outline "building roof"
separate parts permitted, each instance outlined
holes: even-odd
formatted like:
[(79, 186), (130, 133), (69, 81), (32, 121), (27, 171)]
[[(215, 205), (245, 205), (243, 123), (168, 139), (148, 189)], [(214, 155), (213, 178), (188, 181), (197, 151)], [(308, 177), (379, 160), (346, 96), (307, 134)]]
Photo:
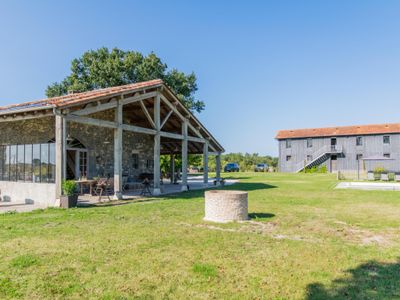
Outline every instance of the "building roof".
[(28, 102), (0, 107), (0, 114), (4, 114), (18, 112), (28, 110), (35, 110), (51, 108), (61, 108), (75, 104), (83, 103), (107, 96), (111, 96), (123, 93), (124, 92), (130, 92), (148, 87), (148, 88), (152, 88), (163, 85), (163, 81), (159, 79), (149, 81), (130, 84), (126, 85), (95, 90), (86, 92), (69, 94), (67, 95)]
[(279, 130), (275, 139), (303, 138), (314, 137), (326, 137), (343, 136), (366, 135), (383, 134), (396, 133), (400, 133), (400, 123), (396, 123), (392, 124), (379, 124), (369, 125), (347, 126), (336, 127), (316, 128), (306, 129), (284, 130)]
[[(202, 131), (205, 137), (210, 140), (211, 144), (218, 152), (225, 152), (224, 148), (219, 143), (191, 111), (187, 109), (183, 103), (179, 100), (171, 89), (160, 79), (153, 80), (120, 86), (112, 87), (79, 93), (75, 93), (57, 97), (50, 98), (34, 101), (0, 107), (0, 113), (1, 121), (5, 122), (12, 119), (19, 120), (17, 117), (22, 115), (24, 119), (29, 115), (34, 118), (42, 116), (50, 116), (55, 114), (54, 110), (68, 110), (75, 107), (81, 107), (93, 102), (106, 101), (114, 97), (131, 95), (141, 91), (147, 91), (159, 89), (164, 96), (174, 101), (174, 105), (178, 112), (187, 118), (190, 126), (199, 132)], [(181, 131), (180, 126), (177, 130)]]

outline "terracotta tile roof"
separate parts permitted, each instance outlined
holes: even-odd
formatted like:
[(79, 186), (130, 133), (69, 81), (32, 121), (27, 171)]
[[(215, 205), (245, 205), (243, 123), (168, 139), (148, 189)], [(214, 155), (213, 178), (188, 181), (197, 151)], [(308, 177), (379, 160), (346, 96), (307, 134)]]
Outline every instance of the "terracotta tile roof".
[(279, 130), (276, 136), (276, 139), (300, 138), (313, 137), (323, 137), (336, 136), (359, 135), (370, 135), (375, 134), (396, 133), (400, 133), (400, 123), (395, 123), (393, 124), (380, 124), (370, 125), (348, 126), (336, 127), (318, 128), (306, 129), (284, 130)]
[(34, 110), (37, 109), (57, 107), (59, 108), (73, 104), (76, 104), (96, 99), (101, 97), (108, 96), (116, 95), (125, 92), (137, 90), (144, 88), (155, 87), (163, 84), (163, 81), (159, 79), (149, 81), (136, 83), (120, 86), (101, 89), (85, 92), (72, 94), (56, 97), (44, 99), (36, 101), (28, 102), (0, 107), (0, 113), (6, 113), (17, 112), (20, 110), (30, 109)]

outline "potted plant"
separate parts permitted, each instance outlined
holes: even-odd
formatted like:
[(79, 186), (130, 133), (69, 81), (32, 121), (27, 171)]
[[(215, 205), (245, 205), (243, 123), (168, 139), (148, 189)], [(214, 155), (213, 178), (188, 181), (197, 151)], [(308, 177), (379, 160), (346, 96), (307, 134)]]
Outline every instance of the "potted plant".
[(67, 180), (63, 182), (62, 186), (63, 194), (60, 199), (60, 203), (62, 208), (67, 208), (76, 207), (77, 205), (78, 195), (76, 191), (77, 191), (77, 185), (75, 181), (71, 180)]

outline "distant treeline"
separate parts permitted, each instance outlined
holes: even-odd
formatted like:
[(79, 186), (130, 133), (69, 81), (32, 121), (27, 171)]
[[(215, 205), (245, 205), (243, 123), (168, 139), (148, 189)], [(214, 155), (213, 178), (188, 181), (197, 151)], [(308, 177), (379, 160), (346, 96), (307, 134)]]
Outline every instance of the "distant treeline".
[[(272, 167), (276, 168), (278, 163), (278, 158), (270, 156), (261, 156), (257, 153), (250, 154), (250, 153), (231, 153), (227, 154), (221, 154), (221, 162), (222, 168), (228, 163), (238, 163), (241, 171), (254, 171), (255, 165), (261, 163), (265, 163)], [(210, 171), (215, 171), (215, 161), (214, 157), (210, 157), (209, 163), (209, 167)]]
[[(261, 163), (265, 163), (272, 167), (276, 168), (278, 163), (278, 158), (270, 156), (261, 156), (257, 153), (250, 154), (250, 153), (231, 153), (227, 154), (221, 154), (221, 169), (223, 170), (224, 166), (228, 163), (238, 163), (241, 171), (254, 171), (255, 165)], [(188, 155), (188, 167), (196, 167), (202, 170), (203, 163), (203, 159), (202, 155)], [(161, 168), (164, 174), (166, 174), (169, 172), (170, 164), (170, 155), (162, 155), (161, 158)], [(216, 168), (216, 160), (214, 155), (210, 155), (208, 164), (210, 172), (215, 172)], [(177, 154), (175, 161), (176, 169), (181, 169), (181, 156)]]

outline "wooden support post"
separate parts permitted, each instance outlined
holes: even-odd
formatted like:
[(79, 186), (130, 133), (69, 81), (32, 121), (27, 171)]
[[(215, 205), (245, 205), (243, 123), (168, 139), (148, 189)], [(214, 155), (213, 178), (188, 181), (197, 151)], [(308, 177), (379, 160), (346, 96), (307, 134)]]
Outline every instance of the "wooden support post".
[(55, 194), (56, 199), (60, 199), (62, 192), (63, 170), (63, 117), (59, 115), (55, 115), (55, 142), (56, 171), (55, 178), (56, 192), (56, 196)]
[(154, 106), (154, 121), (156, 132), (154, 139), (154, 176), (153, 180), (154, 184), (153, 193), (155, 195), (161, 195), (160, 182), (161, 177), (160, 174), (160, 137), (161, 139), (160, 132), (160, 94), (156, 94), (158, 95), (155, 97)]
[(216, 177), (217, 183), (220, 183), (221, 177), (221, 155), (219, 152), (216, 156)]
[(118, 102), (116, 107), (115, 116), (115, 120), (117, 124), (117, 128), (114, 129), (114, 200), (122, 200), (122, 159), (123, 131), (122, 127), (123, 119), (123, 107), (119, 101)]
[(188, 159), (188, 121), (189, 120), (185, 119), (182, 124), (182, 133), (183, 137), (182, 144), (182, 183), (181, 190), (183, 191), (187, 191), (188, 189), (187, 175)]
[(175, 180), (175, 156), (176, 155), (172, 154), (170, 156), (170, 164), (171, 180), (171, 184), (174, 184)]
[(209, 145), (208, 141), (204, 143), (203, 148), (203, 181), (205, 186), (208, 186), (208, 151)]
[(67, 177), (67, 138), (67, 122), (66, 118), (63, 118), (63, 142), (64, 140), (62, 147), (63, 145), (63, 152), (62, 165), (62, 169), (63, 179), (64, 181)]

